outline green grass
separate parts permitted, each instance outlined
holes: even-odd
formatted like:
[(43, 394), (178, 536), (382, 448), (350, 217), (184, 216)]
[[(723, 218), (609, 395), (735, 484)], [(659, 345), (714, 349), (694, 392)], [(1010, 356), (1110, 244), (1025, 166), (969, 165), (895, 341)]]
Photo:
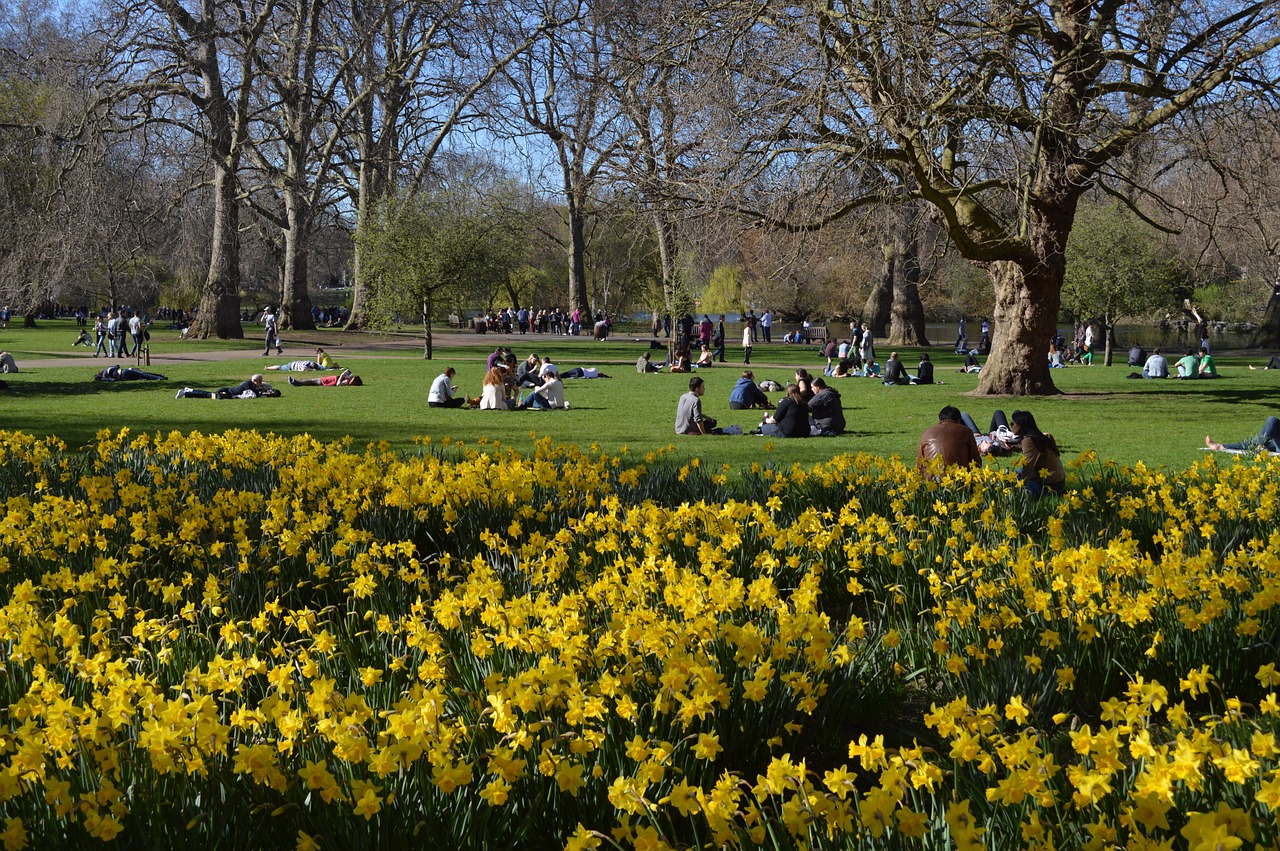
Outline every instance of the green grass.
[[(1247, 370), (1266, 358), (1227, 355), (1218, 358), (1222, 380), (1192, 382), (1126, 380), (1130, 367), (1073, 367), (1053, 373), (1063, 397), (1032, 399), (972, 397), (978, 377), (957, 373), (959, 359), (946, 350), (930, 349), (942, 384), (929, 387), (884, 387), (875, 379), (832, 379), (843, 398), (850, 430), (842, 437), (789, 441), (756, 437), (678, 438), (672, 433), (676, 400), (687, 388), (687, 376), (636, 374), (633, 362), (646, 347), (625, 336), (620, 343), (543, 337), (514, 338), (517, 355), (533, 350), (552, 357), (562, 368), (596, 365), (613, 376), (612, 380), (566, 381), (569, 412), (501, 412), (430, 409), (425, 402), (430, 382), (446, 364), (456, 366), (461, 393), (478, 394), (484, 358), (503, 337), (477, 337), (474, 344), (437, 349), (435, 362), (424, 361), (417, 347), (356, 356), (352, 336), (326, 329), (298, 335), (306, 342), (286, 340), (285, 358), (261, 359), (256, 327), (246, 326), (246, 341), (180, 341), (174, 332), (153, 331), (153, 352), (244, 351), (241, 359), (156, 366), (168, 381), (101, 384), (91, 379), (105, 361), (90, 358), (82, 347), (83, 367), (37, 367), (5, 377), (13, 389), (0, 396), (0, 428), (57, 435), (73, 447), (88, 444), (99, 429), (157, 432), (249, 428), (281, 434), (307, 433), (328, 440), (351, 436), (358, 445), (381, 441), (409, 449), (418, 435), (473, 444), (482, 437), (527, 450), (534, 436), (549, 436), (559, 442), (644, 453), (674, 445), (679, 458), (699, 456), (705, 464), (739, 467), (761, 460), (783, 465), (814, 462), (848, 451), (913, 457), (920, 432), (935, 421), (939, 408), (954, 403), (984, 427), (994, 409), (1027, 407), (1059, 441), (1068, 460), (1091, 448), (1103, 459), (1182, 467), (1201, 457), (1204, 435), (1234, 441), (1255, 434), (1265, 417), (1279, 411), (1280, 372)], [(269, 363), (307, 356), (316, 341), (369, 382), (363, 388), (289, 388), (282, 372), (274, 382), (283, 390), (282, 398), (247, 401), (174, 400), (175, 391), (185, 386), (212, 388), (237, 383)], [(12, 352), (20, 363), (39, 357), (72, 357), (73, 321), (50, 321), (35, 330), (12, 328), (0, 335), (0, 348)], [(730, 346), (728, 364), (699, 372), (709, 385), (703, 409), (726, 425), (756, 426), (762, 413), (729, 411), (728, 394), (741, 369), (741, 349)], [(772, 378), (784, 384), (798, 364), (819, 372), (823, 362), (813, 347), (757, 346), (753, 360), (757, 379)], [(920, 350), (902, 350), (903, 360), (913, 368)]]

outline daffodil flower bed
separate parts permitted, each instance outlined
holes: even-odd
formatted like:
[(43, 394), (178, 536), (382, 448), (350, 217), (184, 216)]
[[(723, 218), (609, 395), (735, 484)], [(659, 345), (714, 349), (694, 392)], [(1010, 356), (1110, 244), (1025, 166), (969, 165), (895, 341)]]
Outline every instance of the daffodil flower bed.
[(1277, 847), (1280, 596), (1279, 466), (1274, 459), (1202, 463), (1183, 471), (1113, 467), (1086, 456), (1073, 465), (1066, 497), (1030, 502), (1007, 472), (954, 470), (927, 477), (894, 459), (849, 455), (801, 469), (710, 470), (660, 454), (613, 456), (540, 442), (531, 457), (493, 445), (421, 445), (415, 454), (251, 433), (140, 435), (102, 433), (93, 452), (71, 453), (55, 441), (0, 432), (0, 841), (6, 849), (80, 846), (272, 848), (695, 848), (759, 845), (824, 848), (1196, 848)]

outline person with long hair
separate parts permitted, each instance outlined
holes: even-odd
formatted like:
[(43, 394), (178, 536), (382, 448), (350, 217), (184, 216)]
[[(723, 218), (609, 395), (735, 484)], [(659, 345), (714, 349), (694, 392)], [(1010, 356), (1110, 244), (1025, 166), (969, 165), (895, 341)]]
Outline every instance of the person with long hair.
[(765, 417), (760, 429), (762, 435), (783, 437), (808, 437), (811, 433), (808, 414), (808, 408), (798, 384), (787, 384), (784, 396), (779, 402), (773, 415)]
[(500, 410), (508, 410), (506, 375), (507, 370), (495, 365), (487, 371), (482, 381), (482, 387), (479, 404), (479, 409)]
[(1058, 446), (1053, 437), (1042, 432), (1030, 412), (1019, 410), (1012, 413), (1012, 431), (1019, 440), (1024, 462), (1019, 472), (1019, 476), (1028, 492), (1038, 498), (1047, 490), (1060, 494), (1065, 492), (1065, 473)]

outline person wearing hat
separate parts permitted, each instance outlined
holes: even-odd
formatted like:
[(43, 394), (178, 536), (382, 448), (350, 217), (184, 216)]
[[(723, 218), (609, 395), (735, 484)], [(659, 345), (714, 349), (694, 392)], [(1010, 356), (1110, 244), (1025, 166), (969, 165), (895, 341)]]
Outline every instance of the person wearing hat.
[(274, 306), (267, 306), (260, 320), (264, 323), (265, 333), (265, 346), (263, 356), (269, 355), (272, 345), (275, 346), (277, 355), (283, 354), (279, 337), (278, 322)]

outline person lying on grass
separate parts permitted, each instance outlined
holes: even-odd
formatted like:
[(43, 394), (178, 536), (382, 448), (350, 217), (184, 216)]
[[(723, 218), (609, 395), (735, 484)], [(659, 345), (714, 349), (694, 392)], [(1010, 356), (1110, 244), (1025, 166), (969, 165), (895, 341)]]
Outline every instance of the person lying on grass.
[(207, 391), (188, 387), (178, 392), (175, 398), (181, 399), (186, 398), (214, 399), (218, 400), (227, 399), (244, 399), (264, 397), (278, 397), (281, 393), (265, 383), (262, 374), (254, 374), (250, 379), (243, 382), (238, 385), (223, 387), (215, 391)]
[(327, 387), (340, 386), (362, 386), (363, 382), (360, 376), (353, 374), (350, 369), (345, 369), (337, 375), (332, 375), (314, 378), (296, 378), (290, 375), (288, 379), (290, 386), (323, 386)]
[(100, 370), (94, 377), (95, 381), (111, 382), (135, 380), (166, 380), (166, 376), (147, 372), (131, 367), (121, 367), (117, 364)]
[(1263, 428), (1257, 436), (1238, 443), (1223, 443), (1215, 442), (1207, 434), (1205, 440), (1206, 448), (1213, 451), (1244, 452), (1259, 450), (1274, 453), (1280, 453), (1280, 420), (1275, 416), (1269, 416), (1264, 423)]

